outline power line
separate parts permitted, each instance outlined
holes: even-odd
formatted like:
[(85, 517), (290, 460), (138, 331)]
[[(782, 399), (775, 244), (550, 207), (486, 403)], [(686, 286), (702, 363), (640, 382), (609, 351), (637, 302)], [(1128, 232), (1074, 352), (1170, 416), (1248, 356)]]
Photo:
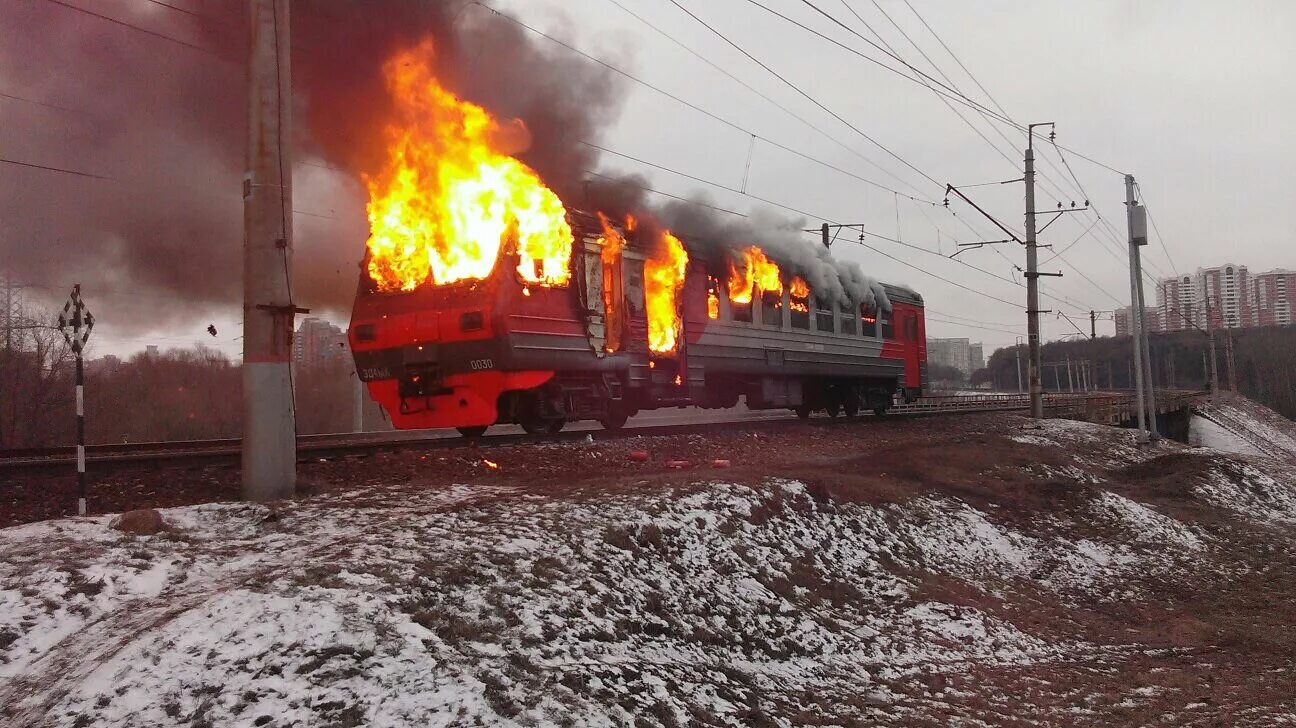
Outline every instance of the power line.
[(23, 162), (6, 158), (0, 158), (0, 163), (4, 163), (24, 167), (73, 175), (87, 178), (103, 180), (111, 180), (112, 178), (96, 174), (75, 170), (63, 168)]
[(1140, 185), (1136, 180), (1135, 185), (1135, 189), (1151, 223), (1154, 232), (1170, 266), (1176, 277), (1179, 275), (1178, 270), (1171, 256), (1150, 209), (1147, 204), (1145, 196), (1141, 189)]
[(935, 179), (881, 143), (829, 108), (817, 99), (790, 81), (696, 15), (676, 0), (668, 0), (674, 5), (735, 49), (822, 110), (886, 153), (935, 185), (941, 186)]
[[(741, 79), (628, 8), (617, 0), (607, 0), (611, 3), (672, 43), (770, 104), (781, 110), (837, 146), (886, 174), (890, 173), (847, 144)], [(816, 163), (870, 185), (924, 204), (937, 205), (934, 201), (917, 198), (840, 168), (828, 162), (815, 158), (762, 137), (761, 141), (794, 154), (808, 158)]]
[[(765, 5), (757, 0), (744, 0), (749, 3), (829, 43), (915, 83), (921, 83), (919, 80), (831, 37)], [(978, 110), (988, 117), (1009, 125), (1022, 132), (1028, 132), (1026, 127), (957, 92), (947, 95), (950, 99)], [(1095, 165), (1122, 176), (1127, 173), (1068, 147), (1063, 147), (1076, 156)], [(865, 42), (875, 46), (872, 42), (848, 28), (846, 29), (854, 35), (861, 37)], [(829, 18), (836, 24), (841, 25), (840, 21), (817, 9), (817, 11)], [(938, 85), (945, 86), (938, 81), (930, 79)], [(897, 60), (908, 66), (901, 58)], [(801, 0), (809, 5), (808, 0)], [(923, 75), (921, 71), (916, 72)]]
[[(835, 223), (831, 216), (818, 215), (746, 192), (700, 177), (679, 171), (667, 166), (621, 153), (611, 149), (585, 142), (590, 146), (605, 152), (707, 185), (721, 190), (740, 195), (801, 215), (807, 218), (825, 220)], [(915, 245), (866, 229), (861, 226), (852, 226), (864, 234), (955, 263), (1015, 286), (1022, 287), (1018, 282), (961, 260), (950, 258), (932, 250)], [(1056, 301), (1085, 310), (1093, 308), (1065, 297), (1045, 294)], [(729, 210), (720, 210), (735, 214)], [(848, 242), (857, 242), (848, 238)]]
[(59, 0), (44, 0), (47, 2), (142, 33), (210, 55), (225, 63), (240, 66), (245, 64), (224, 57), (215, 50), (170, 36), (162, 33), (144, 28), (110, 16), (105, 15)]
[(1017, 331), (988, 326), (964, 323), (956, 321), (945, 320), (931, 316), (934, 312), (930, 309), (925, 309), (924, 314), (925, 321), (970, 328), (997, 332), (1015, 336), (1020, 336), (1021, 332)]
[[(126, 180), (114, 177), (87, 172), (80, 170), (23, 162), (6, 158), (0, 158), (1, 163), (39, 170), (53, 172), (114, 183), (128, 188), (139, 187), (150, 187), (147, 184), (131, 180)], [(339, 219), (334, 216), (313, 212), (294, 209), (290, 211), (295, 214), (334, 220)], [(168, 191), (175, 188), (171, 185), (167, 185)]]
[[(735, 130), (822, 166), (829, 168), (888, 191), (903, 195), (911, 199), (935, 205), (934, 201), (918, 198), (853, 174), (819, 159), (809, 154), (780, 143), (752, 131), (740, 125), (607, 62), (587, 53), (572, 45), (531, 26), (504, 12), (476, 0), (472, 0), (469, 4), (477, 6), (534, 34), (544, 38), (613, 72)], [(871, 162), (881, 171), (890, 175), (889, 171)]]

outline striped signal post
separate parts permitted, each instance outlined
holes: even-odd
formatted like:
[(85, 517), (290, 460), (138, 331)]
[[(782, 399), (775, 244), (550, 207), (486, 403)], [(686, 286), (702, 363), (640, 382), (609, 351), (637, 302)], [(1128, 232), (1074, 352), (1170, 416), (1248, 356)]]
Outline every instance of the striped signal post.
[(74, 284), (71, 294), (58, 319), (59, 327), (73, 351), (75, 358), (75, 393), (77, 428), (77, 469), (78, 515), (83, 516), (87, 513), (86, 497), (87, 493), (86, 480), (83, 352), (94, 324), (94, 318), (82, 300), (80, 284)]

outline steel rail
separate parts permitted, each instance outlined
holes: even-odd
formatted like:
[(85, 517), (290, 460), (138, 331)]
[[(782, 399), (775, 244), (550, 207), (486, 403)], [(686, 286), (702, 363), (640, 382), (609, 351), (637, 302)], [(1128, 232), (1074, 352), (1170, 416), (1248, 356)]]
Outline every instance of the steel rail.
[[(241, 453), (241, 439), (223, 439), (87, 445), (87, 462), (120, 466), (160, 465), (170, 467), (199, 467), (204, 465), (237, 463)], [(464, 446), (470, 442), (449, 430), (414, 430), (389, 432), (337, 433), (298, 436), (298, 462), (368, 453), (414, 449), (447, 449)], [(628, 437), (731, 432), (736, 425), (746, 429), (769, 429), (800, 421), (790, 411), (786, 416), (697, 423), (635, 426), (616, 431), (596, 430), (573, 430), (550, 435), (505, 434), (484, 436), (471, 440), (480, 447), (577, 441), (586, 439), (609, 440)], [(933, 416), (1029, 410), (1029, 395), (1012, 393), (965, 396), (938, 396), (892, 407), (884, 418)], [(1045, 409), (1055, 415), (1075, 415), (1112, 422), (1122, 420), (1134, 406), (1129, 392), (1046, 393)], [(0, 450), (0, 471), (53, 471), (65, 468), (75, 461), (71, 447)], [(1175, 390), (1163, 392), (1160, 401), (1169, 409), (1196, 402), (1204, 393), (1196, 391)], [(849, 418), (816, 417), (808, 424), (821, 425), (853, 421)]]

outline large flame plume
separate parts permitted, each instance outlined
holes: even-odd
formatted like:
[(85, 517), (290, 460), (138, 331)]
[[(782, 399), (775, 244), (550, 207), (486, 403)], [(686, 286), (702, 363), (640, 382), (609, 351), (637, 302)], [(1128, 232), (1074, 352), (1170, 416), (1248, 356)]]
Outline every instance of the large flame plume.
[(649, 350), (659, 354), (673, 354), (677, 352), (682, 328), (679, 309), (679, 295), (683, 287), (688, 260), (688, 255), (679, 239), (669, 231), (663, 231), (660, 236), (660, 242), (654, 255), (644, 262), (645, 307), (648, 320)]
[(763, 250), (755, 246), (747, 246), (735, 254), (741, 256), (741, 260), (730, 259), (730, 274), (728, 282), (728, 291), (731, 302), (742, 304), (751, 303), (754, 288), (769, 292), (782, 293), (782, 285), (779, 266), (768, 258)]
[(379, 291), (412, 290), (425, 282), (436, 285), (489, 277), (505, 245), (516, 251), (519, 261), (517, 273), (524, 282), (541, 285), (565, 285), (569, 282), (572, 234), (562, 202), (529, 167), (504, 153), (509, 131), (520, 131), (519, 127), (504, 128), (483, 108), (461, 99), (440, 84), (432, 68), (433, 44), (427, 39), (416, 47), (396, 54), (384, 64), (385, 81), (394, 101), (395, 115), (384, 131), (388, 156), (381, 171), (363, 177), (370, 197), (368, 215), (371, 231), (368, 271)]

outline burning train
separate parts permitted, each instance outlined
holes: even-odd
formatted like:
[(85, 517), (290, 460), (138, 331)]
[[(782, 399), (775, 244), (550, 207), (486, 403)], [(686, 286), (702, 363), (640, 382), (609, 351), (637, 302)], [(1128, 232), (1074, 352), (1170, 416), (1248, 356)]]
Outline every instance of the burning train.
[(881, 414), (899, 397), (909, 401), (921, 395), (926, 365), (923, 300), (914, 290), (870, 281), (855, 265), (832, 260), (824, 252), (780, 258), (779, 251), (752, 244), (733, 246), (677, 235), (651, 221), (572, 210), (529, 168), (509, 153), (526, 134), (519, 124), (507, 125), (441, 86), (427, 61), (428, 48), (393, 57), (384, 68), (397, 112), (385, 131), (387, 158), (378, 170), (365, 176), (370, 232), (348, 335), (358, 374), (398, 428), (457, 428), (466, 435), (480, 434), (494, 423), (518, 423), (529, 433), (557, 432), (570, 420), (595, 420), (614, 430), (640, 410), (681, 406), (732, 408), (742, 397), (752, 409), (786, 408), (804, 417), (817, 410), (850, 416), (865, 408)]

